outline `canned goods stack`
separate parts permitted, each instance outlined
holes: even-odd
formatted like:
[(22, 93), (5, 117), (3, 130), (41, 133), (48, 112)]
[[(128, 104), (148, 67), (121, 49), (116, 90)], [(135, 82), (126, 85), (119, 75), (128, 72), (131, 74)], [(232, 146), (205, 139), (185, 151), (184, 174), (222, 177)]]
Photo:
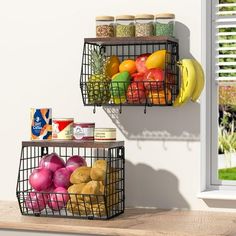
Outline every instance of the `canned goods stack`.
[(73, 139), (73, 127), (74, 119), (72, 118), (54, 118), (53, 121), (53, 139), (65, 140), (69, 140)]
[(114, 128), (96, 128), (95, 131), (95, 141), (112, 141), (116, 140), (116, 129)]
[(52, 118), (52, 108), (41, 108), (37, 109), (32, 107), (31, 112), (31, 140), (46, 140), (44, 139), (51, 140), (49, 139), (58, 140), (72, 140), (91, 141), (95, 140), (96, 141), (112, 141), (116, 140), (116, 128), (95, 128), (95, 123), (88, 123), (74, 122), (74, 118)]
[(73, 126), (73, 139), (78, 140), (94, 140), (94, 135), (95, 123), (74, 123)]

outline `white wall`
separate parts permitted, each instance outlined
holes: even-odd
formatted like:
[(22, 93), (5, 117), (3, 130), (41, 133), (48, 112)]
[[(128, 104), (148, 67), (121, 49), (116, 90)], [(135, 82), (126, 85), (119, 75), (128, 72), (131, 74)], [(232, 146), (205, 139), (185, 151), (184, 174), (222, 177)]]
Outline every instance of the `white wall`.
[[(207, 209), (207, 205), (195, 197), (199, 189), (200, 173), (199, 169), (200, 151), (199, 135), (200, 131), (200, 111), (199, 104), (189, 104), (182, 108), (150, 108), (145, 116), (142, 108), (124, 108), (122, 114), (116, 114), (112, 116), (110, 109), (98, 109), (96, 114), (92, 114), (92, 109), (83, 107), (79, 87), (79, 77), (83, 43), (83, 37), (95, 37), (95, 16), (104, 14), (113, 15), (128, 13), (146, 13), (173, 12), (177, 15), (176, 34), (180, 41), (180, 57), (194, 57), (200, 60), (201, 56), (201, 1), (191, 0), (172, 1), (160, 0), (139, 1), (115, 0), (86, 1), (72, 0), (43, 0), (39, 1), (31, 0), (1, 0), (0, 5), (0, 72), (1, 90), (0, 94), (1, 114), (1, 154), (0, 177), (1, 185), (0, 200), (15, 200), (15, 189), (21, 144), (21, 140), (28, 140), (30, 128), (29, 111), (30, 107), (52, 107), (54, 117), (75, 117), (78, 121), (85, 122), (95, 121), (97, 126), (118, 127), (118, 138), (126, 141), (127, 175), (127, 206), (145, 206), (167, 208)], [(164, 141), (155, 137), (158, 131), (168, 132), (170, 140)]]

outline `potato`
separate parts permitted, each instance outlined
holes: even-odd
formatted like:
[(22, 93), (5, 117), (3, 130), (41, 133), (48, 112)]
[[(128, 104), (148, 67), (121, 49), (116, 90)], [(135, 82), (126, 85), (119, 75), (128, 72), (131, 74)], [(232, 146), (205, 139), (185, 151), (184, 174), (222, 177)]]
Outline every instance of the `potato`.
[(103, 200), (103, 197), (102, 196), (98, 196), (98, 197), (92, 195), (101, 195), (100, 188), (100, 183), (97, 181), (91, 181), (87, 183), (84, 187), (81, 192), (81, 194), (85, 194), (90, 195), (92, 196), (83, 196), (83, 197), (82, 201), (83, 200), (87, 202), (98, 202)]
[(81, 166), (83, 167), (79, 167), (76, 169), (74, 171), (71, 175), (70, 177), (70, 181), (72, 184), (87, 183), (91, 180), (90, 175), (91, 168), (89, 167)]
[(93, 167), (91, 170), (90, 175), (91, 179), (95, 181), (103, 181), (105, 180), (106, 172), (107, 171), (103, 171), (105, 170), (99, 168)]
[[(72, 202), (76, 202), (80, 200), (78, 199), (81, 199), (81, 195), (80, 197), (79, 194), (81, 194), (82, 190), (86, 184), (87, 183), (81, 183), (79, 184), (74, 184), (68, 188), (68, 192), (70, 195), (71, 193), (70, 198)], [(78, 195), (74, 195), (77, 194), (78, 194)]]
[(83, 203), (80, 204), (74, 203), (70, 201), (68, 201), (67, 206), (67, 210), (72, 213), (81, 215), (82, 216), (90, 215), (91, 213), (91, 208), (90, 204), (86, 203), (85, 204)]

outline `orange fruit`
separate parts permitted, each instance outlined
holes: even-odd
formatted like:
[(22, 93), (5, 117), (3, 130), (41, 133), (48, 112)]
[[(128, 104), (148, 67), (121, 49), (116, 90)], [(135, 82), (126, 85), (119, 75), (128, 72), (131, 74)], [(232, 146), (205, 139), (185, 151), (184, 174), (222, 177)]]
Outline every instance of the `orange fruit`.
[(119, 67), (119, 71), (122, 72), (126, 71), (130, 73), (128, 74), (132, 74), (136, 72), (136, 65), (134, 60), (128, 59), (126, 60), (125, 60), (121, 63)]
[[(165, 105), (170, 103), (171, 99), (171, 91), (168, 89), (166, 92), (166, 94), (164, 90), (161, 90), (157, 92), (152, 92), (150, 91), (148, 95), (149, 99), (149, 100), (152, 104), (159, 105)], [(166, 100), (165, 98), (166, 96)], [(166, 101), (167, 99), (167, 103)]]

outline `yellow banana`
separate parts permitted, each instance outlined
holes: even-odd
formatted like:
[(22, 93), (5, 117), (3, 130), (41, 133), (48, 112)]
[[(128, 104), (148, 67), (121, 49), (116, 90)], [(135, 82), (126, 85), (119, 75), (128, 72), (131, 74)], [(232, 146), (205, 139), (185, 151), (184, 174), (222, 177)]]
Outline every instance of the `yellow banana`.
[(204, 75), (204, 71), (203, 71), (202, 67), (198, 61), (194, 59), (192, 59), (192, 62), (195, 68), (196, 76), (196, 85), (194, 90), (192, 96), (191, 100), (194, 102), (196, 102), (198, 98), (199, 98), (204, 87), (205, 81)]
[(180, 68), (181, 76), (181, 85), (179, 93), (176, 99), (175, 100), (173, 105), (176, 107), (180, 106), (184, 104), (189, 101), (190, 97), (191, 98), (196, 85), (196, 74), (195, 69), (193, 63), (190, 59), (182, 59), (179, 64)]

